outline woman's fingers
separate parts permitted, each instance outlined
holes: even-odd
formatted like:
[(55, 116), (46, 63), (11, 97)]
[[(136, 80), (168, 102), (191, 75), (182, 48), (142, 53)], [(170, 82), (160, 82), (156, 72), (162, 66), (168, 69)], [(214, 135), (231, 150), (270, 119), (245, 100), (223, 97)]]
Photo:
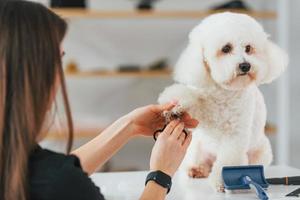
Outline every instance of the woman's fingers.
[(166, 125), (165, 125), (164, 121), (163, 123), (157, 123), (155, 128), (156, 130), (160, 130), (164, 129)]
[(186, 122), (185, 123), (186, 128), (196, 128), (198, 126), (199, 122), (199, 121), (195, 119), (191, 119), (190, 121)]
[(179, 138), (181, 133), (183, 132), (184, 128), (184, 124), (185, 123), (181, 122), (178, 124), (177, 125), (174, 129), (171, 135), (171, 137), (175, 138), (173, 139), (178, 139)]
[(183, 144), (187, 137), (187, 133), (186, 133), (183, 131), (180, 135), (178, 139), (181, 145), (182, 144)]
[(182, 115), (182, 120), (185, 121), (189, 121), (191, 118), (190, 114), (186, 112), (185, 111)]
[(178, 120), (174, 120), (170, 122), (166, 127), (163, 132), (164, 134), (171, 135), (171, 134), (175, 128), (176, 126), (177, 128), (177, 125), (181, 122)]
[(156, 132), (154, 136), (154, 140), (156, 140), (160, 137), (162, 132)]
[(197, 127), (197, 126), (199, 123), (199, 121), (195, 119), (194, 119), (186, 112), (184, 113), (183, 114), (181, 118), (181, 122), (182, 120), (185, 124), (186, 128), (193, 128)]
[(192, 138), (192, 134), (190, 133), (188, 133), (187, 136), (182, 144), (185, 149), (187, 149), (191, 142)]

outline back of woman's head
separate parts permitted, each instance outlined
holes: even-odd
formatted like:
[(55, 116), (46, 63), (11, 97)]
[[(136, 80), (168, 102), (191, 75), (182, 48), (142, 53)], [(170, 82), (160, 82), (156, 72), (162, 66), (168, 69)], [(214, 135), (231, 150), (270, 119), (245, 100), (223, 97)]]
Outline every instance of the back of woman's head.
[[(0, 199), (5, 200), (25, 200), (28, 196), (28, 187), (27, 173), (29, 155), (35, 146), (38, 137), (41, 133), (42, 127), (49, 109), (52, 103), (55, 89), (58, 85), (62, 85), (62, 91), (64, 99), (70, 134), (72, 131), (72, 127), (70, 113), (65, 88), (60, 51), (60, 46), (67, 28), (66, 22), (40, 4), (26, 1), (14, 0), (1, 0), (0, 3)], [(72, 143), (69, 142), (69, 150)], [(71, 136), (68, 141), (72, 141)]]

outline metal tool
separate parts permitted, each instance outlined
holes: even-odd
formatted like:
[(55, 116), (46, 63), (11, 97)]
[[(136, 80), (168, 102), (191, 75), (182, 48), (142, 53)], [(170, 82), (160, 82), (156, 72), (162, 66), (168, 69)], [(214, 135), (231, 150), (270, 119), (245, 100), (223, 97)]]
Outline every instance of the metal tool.
[(290, 193), (285, 196), (287, 197), (299, 197), (300, 193), (300, 188), (297, 189)]

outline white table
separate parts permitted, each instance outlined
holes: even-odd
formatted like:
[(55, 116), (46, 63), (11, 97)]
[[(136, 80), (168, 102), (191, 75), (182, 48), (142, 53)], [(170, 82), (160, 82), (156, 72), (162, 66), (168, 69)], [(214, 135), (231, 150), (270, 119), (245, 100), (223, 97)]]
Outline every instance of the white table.
[[(140, 172), (131, 172), (109, 173), (97, 173), (91, 176), (96, 185), (100, 187), (102, 192), (107, 200), (138, 200), (138, 199), (144, 188), (144, 182), (148, 172), (144, 171)], [(252, 190), (246, 192), (230, 194), (228, 193), (215, 193), (208, 184), (207, 179), (191, 179), (187, 181), (183, 181), (176, 175), (175, 175), (171, 192), (169, 194), (166, 199), (171, 200), (228, 200), (226, 199), (235, 200), (246, 200), (257, 199), (255, 192)], [(265, 170), (265, 177), (275, 177), (300, 175), (300, 169), (283, 166), (271, 166)], [(300, 200), (300, 198), (290, 197), (283, 197), (288, 193), (300, 187), (300, 186), (276, 186), (270, 185), (267, 192), (270, 199), (288, 199), (292, 200), (296, 199)]]

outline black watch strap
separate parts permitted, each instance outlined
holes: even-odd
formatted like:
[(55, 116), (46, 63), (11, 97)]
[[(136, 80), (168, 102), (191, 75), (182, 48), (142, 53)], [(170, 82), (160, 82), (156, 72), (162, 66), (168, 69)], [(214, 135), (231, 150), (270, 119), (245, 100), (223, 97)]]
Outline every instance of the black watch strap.
[(172, 181), (170, 176), (161, 171), (152, 171), (154, 172), (150, 172), (147, 176), (146, 180), (145, 185), (150, 181), (153, 181), (165, 188), (167, 189), (167, 193), (169, 193), (170, 190), (172, 185)]

